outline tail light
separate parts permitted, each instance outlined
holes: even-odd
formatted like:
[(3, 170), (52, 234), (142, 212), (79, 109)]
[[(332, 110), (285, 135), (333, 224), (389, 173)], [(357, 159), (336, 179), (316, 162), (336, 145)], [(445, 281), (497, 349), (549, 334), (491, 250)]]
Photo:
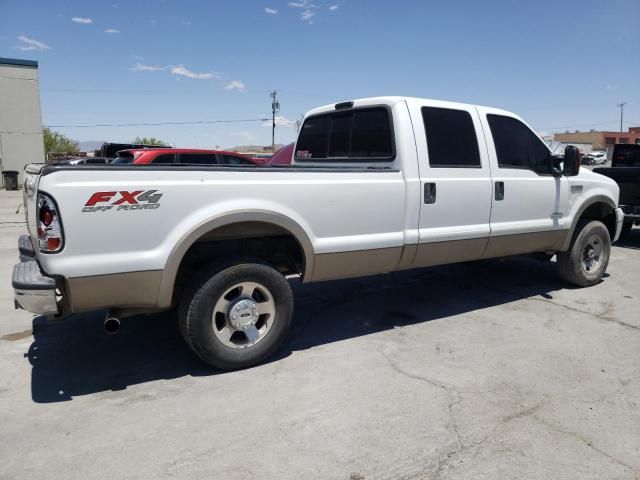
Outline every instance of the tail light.
[(63, 234), (61, 221), (59, 212), (53, 200), (46, 194), (39, 192), (37, 202), (37, 232), (40, 251), (44, 253), (54, 253), (60, 251), (63, 246)]

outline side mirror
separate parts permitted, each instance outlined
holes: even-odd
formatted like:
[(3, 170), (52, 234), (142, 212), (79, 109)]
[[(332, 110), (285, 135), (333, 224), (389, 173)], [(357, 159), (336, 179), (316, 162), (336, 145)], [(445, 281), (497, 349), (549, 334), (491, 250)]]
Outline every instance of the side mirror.
[(572, 146), (567, 146), (565, 149), (564, 155), (563, 174), (566, 176), (574, 176), (578, 175), (580, 168), (581, 156), (579, 151), (576, 147)]

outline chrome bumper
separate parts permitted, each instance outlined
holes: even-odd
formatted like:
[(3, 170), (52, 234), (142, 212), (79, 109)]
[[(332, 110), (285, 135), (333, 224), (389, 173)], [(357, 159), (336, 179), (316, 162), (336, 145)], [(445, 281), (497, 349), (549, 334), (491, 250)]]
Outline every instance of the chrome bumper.
[(618, 207), (618, 208), (615, 209), (616, 221), (616, 226), (614, 239), (612, 239), (612, 243), (617, 241), (618, 240), (620, 236), (625, 215), (622, 209)]
[(12, 277), (12, 285), (14, 289), (14, 299), (16, 308), (21, 308), (35, 314), (44, 315), (54, 315), (59, 313), (56, 291), (56, 284), (54, 279), (48, 276), (42, 274), (39, 264), (34, 255), (33, 250), (29, 251), (25, 238), (27, 236), (22, 236), (19, 241), (20, 253), (20, 262), (14, 266)]

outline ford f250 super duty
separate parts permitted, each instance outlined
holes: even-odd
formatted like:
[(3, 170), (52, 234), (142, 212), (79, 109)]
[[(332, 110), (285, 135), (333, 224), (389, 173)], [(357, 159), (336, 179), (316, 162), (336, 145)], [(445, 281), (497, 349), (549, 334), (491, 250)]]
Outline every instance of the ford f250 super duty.
[(617, 204), (619, 191), (614, 181), (580, 168), (579, 153), (568, 146), (562, 164), (524, 121), (508, 111), (465, 104), (403, 97), (379, 97), (327, 105), (307, 113), (295, 146), (292, 165), (278, 167), (195, 165), (73, 167), (28, 165), (24, 188), (24, 202), (29, 234), (20, 238), (21, 261), (13, 271), (16, 305), (35, 313), (59, 318), (78, 312), (109, 308), (108, 329), (121, 317), (176, 308), (185, 341), (204, 362), (229, 370), (256, 364), (274, 352), (285, 336), (293, 314), (292, 290), (286, 277), (296, 275), (309, 282), (377, 274), (399, 270), (536, 252), (556, 255), (560, 276), (574, 285), (588, 286), (600, 281), (608, 265), (611, 243), (620, 233), (623, 216)]

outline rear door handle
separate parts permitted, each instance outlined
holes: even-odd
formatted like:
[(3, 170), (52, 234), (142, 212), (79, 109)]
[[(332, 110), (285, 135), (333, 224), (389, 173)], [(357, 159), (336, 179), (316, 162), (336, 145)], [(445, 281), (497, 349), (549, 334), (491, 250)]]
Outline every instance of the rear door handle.
[(496, 181), (498, 182), (495, 182), (495, 199), (496, 201), (500, 201), (504, 199), (504, 182), (500, 181)]
[(424, 186), (424, 203), (427, 204), (432, 204), (436, 203), (436, 184), (434, 183), (425, 183)]

